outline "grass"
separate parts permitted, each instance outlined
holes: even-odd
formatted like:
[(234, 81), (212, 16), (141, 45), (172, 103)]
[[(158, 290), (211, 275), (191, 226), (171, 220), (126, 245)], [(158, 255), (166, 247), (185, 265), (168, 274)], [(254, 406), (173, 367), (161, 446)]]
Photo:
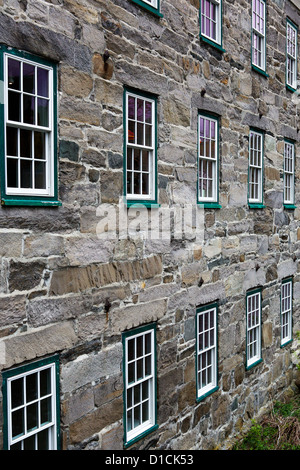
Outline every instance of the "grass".
[(270, 413), (263, 417), (259, 424), (254, 420), (251, 427), (245, 438), (234, 445), (233, 450), (300, 450), (300, 395), (297, 395), (287, 402), (283, 403), (278, 401), (274, 403), (273, 407)]

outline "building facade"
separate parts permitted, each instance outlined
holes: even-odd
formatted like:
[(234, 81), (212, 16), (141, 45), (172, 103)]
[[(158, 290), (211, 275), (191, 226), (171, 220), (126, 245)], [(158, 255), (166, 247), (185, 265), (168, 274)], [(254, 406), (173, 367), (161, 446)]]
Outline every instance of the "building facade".
[(299, 153), (298, 32), (300, 13), (296, 0), (0, 0), (1, 103), (0, 314), (1, 449), (185, 450), (227, 448), (277, 399), (295, 392), (300, 289), (299, 266), (300, 231), (299, 168), (296, 157)]

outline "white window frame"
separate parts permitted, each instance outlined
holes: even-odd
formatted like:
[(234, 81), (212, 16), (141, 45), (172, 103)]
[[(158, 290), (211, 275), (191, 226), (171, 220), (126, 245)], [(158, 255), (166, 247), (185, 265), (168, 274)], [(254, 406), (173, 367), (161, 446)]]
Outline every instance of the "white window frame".
[(254, 130), (250, 130), (249, 137), (249, 160), (248, 193), (248, 200), (249, 204), (261, 204), (263, 201), (263, 170), (264, 148), (264, 137), (263, 133)]
[(196, 373), (197, 395), (197, 399), (201, 399), (208, 394), (213, 392), (217, 387), (217, 305), (212, 305), (198, 309), (196, 316)]
[[(54, 145), (53, 100), (53, 68), (32, 60), (30, 60), (14, 54), (4, 53), (4, 105), (5, 131), (4, 135), (5, 145), (5, 180), (6, 184), (5, 191), (6, 195), (11, 196), (27, 196), (50, 197), (54, 197)], [(22, 119), (23, 100), (20, 98), (21, 108), (21, 121), (15, 121), (9, 120), (8, 111), (8, 96), (9, 90), (8, 83), (9, 79), (8, 74), (8, 59), (12, 59), (20, 62), (22, 68), (24, 64), (30, 64), (37, 68), (44, 69), (48, 71), (49, 82), (48, 83), (49, 95), (48, 99), (49, 103), (48, 111), (49, 125), (46, 127), (35, 124), (26, 124)], [(19, 144), (18, 147), (18, 156), (14, 158), (18, 160), (18, 174), (19, 188), (8, 187), (7, 176), (7, 154), (6, 127), (12, 127), (16, 128), (19, 134), (21, 129), (32, 131), (44, 132), (46, 141), (45, 147), (46, 157), (46, 189), (22, 188), (20, 184), (20, 162), (21, 158)], [(32, 95), (21, 90), (16, 92), (22, 96), (26, 95), (30, 96), (36, 100), (39, 96), (35, 87), (36, 93)], [(35, 106), (36, 116), (37, 123), (37, 106)], [(34, 171), (32, 171), (32, 176), (34, 180)], [(22, 78), (21, 80), (21, 88), (22, 86)], [(45, 100), (46, 98), (41, 96)]]
[(297, 39), (298, 33), (298, 29), (294, 26), (287, 19), (286, 28), (286, 81), (287, 85), (295, 90), (297, 89), (297, 53), (298, 43)]
[[(200, 11), (201, 19), (200, 17), (201, 32), (201, 36), (221, 46), (222, 38), (222, 30), (221, 26), (222, 20), (222, 0), (200, 0)], [(206, 30), (206, 21), (207, 17), (210, 23), (215, 23), (216, 33), (215, 39), (212, 34), (208, 34)], [(215, 8), (215, 21), (212, 15), (212, 9)], [(209, 3), (209, 16), (207, 13), (206, 7)]]
[[(198, 202), (209, 203), (218, 203), (218, 168), (219, 146), (219, 123), (218, 119), (207, 115), (199, 114), (198, 119), (198, 175), (197, 179), (198, 191)], [(202, 136), (200, 131), (201, 125), (201, 120), (203, 120), (204, 130), (208, 124), (209, 126), (209, 136)], [(207, 195), (209, 183), (210, 182), (212, 190), (211, 196)], [(215, 135), (212, 139), (212, 123), (214, 123), (215, 131)], [(208, 171), (209, 165), (211, 166), (211, 172)]]
[(251, 367), (261, 360), (261, 292), (259, 289), (258, 291), (248, 292), (246, 299), (246, 346), (247, 368)]
[[(124, 422), (125, 444), (137, 440), (140, 436), (149, 431), (156, 425), (156, 400), (155, 341), (155, 327), (137, 329), (124, 337), (124, 384), (125, 388), (124, 393)], [(143, 404), (147, 412), (147, 419), (141, 418), (140, 424), (135, 425), (134, 420), (134, 412), (137, 411), (137, 416), (143, 416)], [(150, 352), (146, 350), (145, 339), (149, 334), (150, 344)], [(133, 357), (129, 358), (129, 342), (134, 345)], [(137, 355), (138, 344), (141, 340), (143, 350), (141, 355)], [(138, 370), (142, 371), (140, 377), (138, 377)], [(133, 374), (133, 380), (130, 381), (131, 374)], [(147, 375), (147, 366), (150, 371)], [(136, 397), (139, 392), (139, 398)]]
[[(22, 372), (7, 378), (7, 394), (6, 398), (7, 402), (7, 423), (8, 437), (7, 435), (8, 450), (12, 450), (11, 447), (17, 444), (21, 445), (21, 450), (24, 450), (24, 443), (26, 439), (34, 437), (36, 446), (39, 433), (48, 429), (49, 432), (48, 439), (49, 450), (57, 450), (57, 410), (56, 396), (57, 392), (56, 373), (56, 365), (53, 361), (51, 363)], [(34, 400), (26, 402), (26, 389), (25, 382), (30, 374), (39, 374), (46, 369), (50, 369), (51, 391), (48, 395), (40, 396), (39, 384), (37, 388), (38, 393), (38, 397)], [(27, 415), (26, 411), (27, 407), (37, 404), (39, 411), (41, 402), (47, 398), (51, 400), (52, 419), (46, 423), (40, 423), (40, 411), (38, 412), (39, 420), (38, 427), (30, 430), (26, 430), (27, 420)], [(23, 397), (24, 401), (22, 405), (12, 408), (12, 394), (11, 392), (12, 382), (19, 379), (23, 380)], [(13, 438), (12, 433), (12, 418), (13, 412), (24, 412), (24, 433)]]
[(288, 141), (284, 141), (284, 204), (294, 204), (294, 191), (295, 169), (295, 147), (294, 143)]
[(281, 289), (281, 347), (291, 341), (292, 337), (292, 315), (293, 293), (293, 288), (292, 279), (282, 280)]
[[(126, 186), (125, 191), (127, 200), (138, 201), (151, 201), (155, 199), (156, 189), (155, 187), (156, 183), (156, 131), (157, 133), (156, 124), (156, 102), (154, 98), (150, 98), (141, 93), (141, 94), (126, 90), (125, 101), (126, 99), (125, 107), (126, 105), (125, 114), (125, 139), (126, 143), (125, 166), (125, 170), (126, 174), (125, 181)], [(152, 145), (139, 144), (136, 142), (129, 142), (129, 122), (134, 122), (135, 128), (135, 135), (134, 139), (136, 140), (137, 136), (137, 114), (134, 120), (129, 119), (128, 108), (128, 101), (130, 97), (135, 98), (136, 105), (137, 107), (137, 100), (143, 100), (145, 104), (146, 102), (151, 103), (152, 116), (151, 141)], [(135, 172), (141, 175), (149, 175), (148, 183), (149, 185), (149, 190), (148, 194), (142, 194), (142, 188), (140, 194), (133, 191), (128, 191), (128, 178), (130, 175), (131, 181), (131, 189), (134, 189), (134, 151), (140, 151), (140, 170)], [(149, 158), (148, 172), (143, 169), (142, 156), (143, 151), (148, 152)], [(132, 168), (128, 168), (129, 152), (132, 152), (131, 162)], [(145, 121), (144, 124), (144, 141), (145, 143)], [(140, 181), (142, 182), (142, 176)]]
[[(266, 4), (264, 0), (252, 0), (252, 57), (252, 65), (253, 65), (264, 72), (266, 71)], [(258, 50), (261, 54), (261, 63), (259, 63), (257, 52)], [(259, 12), (257, 9), (257, 5), (259, 5)]]

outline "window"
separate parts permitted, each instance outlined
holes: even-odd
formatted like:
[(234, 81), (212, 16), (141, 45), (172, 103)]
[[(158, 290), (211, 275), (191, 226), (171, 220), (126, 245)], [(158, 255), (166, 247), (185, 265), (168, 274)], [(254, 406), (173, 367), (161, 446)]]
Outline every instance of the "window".
[(160, 17), (164, 16), (160, 13), (160, 0), (130, 0), (134, 3), (142, 7)]
[(202, 39), (208, 42), (222, 50), (222, 0), (200, 0), (200, 35)]
[(198, 154), (198, 202), (205, 205), (213, 207), (214, 203), (217, 208), (218, 206), (218, 155), (219, 151), (218, 132), (219, 134), (218, 125), (218, 119), (211, 116), (201, 114), (198, 118), (198, 133), (199, 137)]
[(248, 198), (249, 206), (256, 207), (261, 207), (263, 200), (263, 153), (264, 137), (262, 133), (252, 130), (251, 129), (249, 137), (249, 160), (248, 183)]
[(295, 154), (294, 156), (295, 149), (295, 144), (289, 141), (285, 141), (284, 144), (284, 205), (290, 206), (294, 204), (294, 190), (295, 160)]
[(252, 65), (259, 71), (266, 72), (266, 7), (265, 0), (252, 0)]
[(281, 290), (281, 346), (285, 345), (292, 340), (292, 279), (287, 279), (282, 281)]
[(124, 423), (125, 445), (129, 445), (140, 437), (156, 428), (156, 401), (155, 348), (155, 325), (151, 325), (146, 327), (142, 327), (123, 334), (124, 356)]
[(217, 304), (213, 304), (197, 309), (196, 322), (196, 369), (197, 399), (201, 399), (203, 398), (217, 389)]
[(246, 301), (246, 325), (247, 361), (247, 368), (249, 368), (261, 361), (261, 290), (255, 290), (247, 294)]
[(125, 185), (125, 194), (128, 201), (146, 203), (155, 203), (157, 198), (156, 169), (156, 99), (148, 95), (125, 90), (125, 139), (126, 145), (124, 161), (126, 178)]
[(292, 24), (289, 20), (287, 20), (286, 31), (286, 81), (287, 87), (292, 89), (293, 91), (297, 89), (297, 36), (298, 32), (297, 27)]
[(58, 444), (59, 404), (57, 398), (57, 388), (58, 360), (56, 357), (44, 361), (40, 361), (32, 364), (5, 372), (3, 372), (4, 430), (6, 431), (4, 435), (4, 447), (8, 450), (57, 450)]
[(3, 142), (1, 164), (2, 174), (1, 187), (3, 204), (31, 204), (41, 202), (51, 205), (57, 204), (56, 164), (55, 151), (56, 134), (55, 111), (56, 107), (55, 98), (56, 79), (55, 66), (39, 59), (34, 60), (32, 56), (25, 53), (18, 53), (1, 46), (4, 84), (4, 100), (3, 115), (4, 127), (1, 142)]

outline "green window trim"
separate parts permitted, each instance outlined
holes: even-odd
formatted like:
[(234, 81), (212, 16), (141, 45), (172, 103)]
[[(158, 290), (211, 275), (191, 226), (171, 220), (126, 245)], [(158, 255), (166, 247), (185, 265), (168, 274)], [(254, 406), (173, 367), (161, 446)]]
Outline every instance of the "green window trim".
[[(298, 52), (298, 26), (292, 21), (287, 17), (286, 20), (286, 70), (285, 74), (286, 78), (286, 89), (291, 92), (293, 93), (297, 91), (297, 72)], [(288, 82), (288, 59), (287, 34), (288, 26), (289, 26), (295, 30), (296, 35), (295, 56), (294, 61), (295, 59), (295, 71), (294, 69), (295, 75), (295, 82), (296, 86), (294, 87), (290, 84)]]
[(142, 0), (131, 0), (131, 2), (143, 8), (156, 16), (160, 18), (163, 18), (163, 14), (160, 11), (160, 0), (157, 0), (157, 8), (154, 7), (146, 3)]
[(20, 206), (59, 206), (62, 204), (58, 199), (58, 178), (57, 155), (57, 67), (56, 63), (47, 60), (38, 56), (0, 44), (0, 80), (4, 81), (5, 69), (4, 58), (6, 53), (17, 58), (15, 59), (27, 60), (39, 65), (49, 67), (53, 72), (52, 87), (54, 88), (49, 92), (53, 102), (52, 125), (51, 134), (53, 135), (52, 139), (53, 147), (51, 150), (52, 169), (49, 168), (49, 176), (52, 180), (52, 195), (30, 195), (6, 194), (5, 153), (5, 127), (6, 123), (5, 114), (5, 106), (0, 106), (0, 111), (3, 124), (0, 128), (0, 166), (1, 206), (11, 206), (15, 205)]
[[(289, 277), (282, 279), (281, 285), (280, 296), (280, 348), (283, 348), (290, 344), (293, 340), (293, 278), (294, 277), (290, 276)], [(282, 299), (282, 293), (284, 285), (290, 283), (291, 285), (290, 299), (291, 305), (290, 309), (289, 326), (290, 330), (287, 341), (286, 339), (284, 342), (282, 336), (283, 326)]]
[(293, 204), (284, 204), (283, 207), (288, 210), (293, 210), (297, 208), (297, 206)]
[[(195, 366), (196, 388), (196, 403), (203, 401), (207, 397), (219, 390), (218, 380), (219, 380), (218, 373), (219, 375), (218, 368), (218, 302), (213, 302), (200, 306), (196, 308), (195, 323), (195, 339), (196, 337), (195, 346)], [(198, 366), (197, 362), (198, 360), (198, 344), (199, 340), (198, 321), (199, 314), (206, 312), (213, 309), (215, 310), (214, 321), (215, 319), (214, 333), (215, 343), (214, 347), (215, 353), (214, 352), (213, 374), (215, 375), (214, 379), (214, 383), (210, 389), (199, 395), (199, 391)]]
[(199, 25), (200, 31), (199, 36), (202, 41), (214, 47), (220, 51), (224, 53), (226, 52), (224, 48), (223, 47), (223, 4), (222, 6), (223, 0), (220, 0), (219, 7), (218, 5), (219, 11), (219, 21), (218, 30), (219, 40), (216, 40), (216, 41), (209, 37), (205, 35), (202, 31), (202, 11), (201, 0), (199, 2)]
[[(156, 330), (157, 326), (155, 322), (135, 328), (122, 332), (123, 357), (123, 363), (122, 367), (123, 371), (123, 381), (124, 385), (123, 390), (123, 416), (124, 448), (128, 448), (135, 443), (154, 431), (159, 427), (157, 421), (157, 365), (156, 342)], [(134, 337), (147, 332), (153, 332), (153, 340), (152, 342), (153, 348), (152, 352), (153, 356), (153, 386), (152, 384), (153, 394), (150, 398), (152, 405), (153, 416), (152, 418), (153, 424), (132, 438), (127, 439), (127, 383), (126, 384), (127, 378), (126, 343), (129, 338)]]
[[(158, 200), (158, 187), (157, 182), (158, 178), (157, 165), (158, 132), (157, 115), (157, 104), (158, 96), (151, 93), (139, 90), (125, 85), (123, 88), (123, 196), (128, 208), (132, 206), (132, 205), (141, 204), (149, 208), (159, 207)], [(154, 120), (153, 124), (154, 128), (154, 132), (152, 172), (150, 183), (152, 184), (153, 190), (152, 199), (128, 197), (127, 192), (127, 164), (126, 160), (127, 150), (127, 138), (126, 134), (127, 126), (127, 116), (128, 112), (127, 107), (127, 95), (130, 94), (139, 96), (143, 99), (148, 99), (153, 101), (154, 105)]]
[[(213, 209), (221, 209), (222, 207), (219, 201), (219, 197), (220, 161), (220, 116), (206, 111), (207, 110), (198, 110), (197, 121), (197, 206), (202, 208)], [(216, 137), (217, 141), (216, 150), (216, 169), (215, 173), (216, 181), (214, 182), (215, 188), (215, 200), (209, 201), (200, 198), (199, 191), (199, 175), (200, 170), (199, 166), (200, 154), (200, 119), (201, 117), (209, 119), (216, 122)]]
[[(246, 292), (245, 307), (246, 313), (246, 317), (245, 321), (246, 325), (246, 361), (245, 366), (246, 370), (250, 370), (257, 365), (262, 362), (262, 326), (261, 322), (262, 318), (262, 288), (258, 287), (250, 290)], [(255, 296), (259, 293), (259, 322), (255, 329), (258, 331), (256, 338), (257, 348), (259, 349), (258, 353), (254, 356), (253, 362), (249, 356), (249, 339), (248, 318), (249, 312), (248, 308), (249, 304), (248, 305), (248, 300), (250, 296)]]
[(33, 371), (41, 367), (53, 364), (55, 368), (55, 379), (56, 391), (55, 389), (56, 405), (55, 415), (56, 421), (56, 433), (55, 437), (56, 441), (56, 450), (60, 450), (61, 445), (60, 444), (60, 391), (59, 386), (60, 382), (59, 369), (59, 355), (55, 355), (50, 357), (32, 362), (23, 366), (16, 367), (2, 372), (2, 377), (3, 381), (2, 385), (3, 397), (3, 446), (4, 450), (8, 450), (9, 445), (8, 442), (8, 410), (7, 383), (8, 379), (10, 379), (18, 375)]
[(270, 77), (269, 76), (269, 75), (266, 71), (266, 67), (267, 59), (266, 55), (267, 49), (266, 45), (267, 41), (266, 36), (267, 14), (267, 5), (266, 0), (262, 0), (262, 3), (263, 1), (265, 5), (264, 14), (265, 12), (264, 19), (264, 28), (263, 43), (264, 41), (263, 50), (263, 55), (264, 53), (263, 62), (263, 67), (261, 67), (254, 63), (253, 50), (253, 38), (254, 34), (253, 21), (253, 0), (251, 2), (251, 62), (252, 70), (259, 73), (260, 74), (266, 78)]

